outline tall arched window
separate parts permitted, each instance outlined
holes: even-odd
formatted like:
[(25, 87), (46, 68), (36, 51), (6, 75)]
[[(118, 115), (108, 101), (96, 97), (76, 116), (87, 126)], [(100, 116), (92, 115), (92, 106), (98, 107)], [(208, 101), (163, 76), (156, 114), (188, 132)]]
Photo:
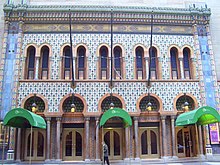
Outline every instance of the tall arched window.
[(48, 79), (49, 69), (49, 48), (47, 46), (43, 46), (45, 47), (42, 47), (41, 52), (40, 65), (39, 69), (40, 79)]
[(36, 51), (35, 47), (31, 46), (27, 49), (27, 53), (26, 66), (27, 70), (26, 77), (28, 79), (34, 79), (35, 75), (35, 55)]
[(136, 79), (142, 79), (146, 78), (145, 69), (145, 64), (144, 55), (144, 51), (142, 47), (137, 47), (135, 51), (136, 57)]
[[(154, 47), (152, 47), (152, 54), (150, 53), (151, 57), (150, 67), (151, 69), (151, 79), (157, 79), (158, 74), (157, 73), (158, 70), (157, 67), (158, 69), (157, 64), (158, 66), (157, 57), (157, 49)], [(149, 48), (149, 53), (150, 51), (150, 50)]]
[(100, 76), (100, 79), (108, 79), (109, 77), (109, 65), (108, 60), (109, 62), (108, 57), (108, 50), (106, 46), (102, 46), (100, 49), (99, 53), (100, 61), (99, 59), (100, 63), (100, 74), (99, 72)]
[(180, 77), (179, 60), (178, 62), (178, 52), (176, 48), (171, 48), (170, 53), (171, 68), (171, 73), (172, 79), (179, 79)]
[(187, 79), (191, 79), (190, 66), (190, 50), (188, 48), (184, 48), (183, 51), (183, 63), (184, 67), (183, 65), (184, 69), (184, 78)]
[(72, 66), (71, 59), (72, 59), (70, 55), (70, 46), (66, 46), (63, 50), (63, 79), (64, 79), (68, 80), (72, 78)]
[(80, 46), (77, 50), (77, 61), (76, 74), (77, 72), (76, 77), (78, 79), (85, 79), (86, 77), (86, 49), (82, 46)]
[(122, 49), (118, 46), (117, 45), (114, 49), (114, 58), (113, 71), (114, 79), (122, 79), (123, 77), (122, 71), (123, 73), (122, 66)]

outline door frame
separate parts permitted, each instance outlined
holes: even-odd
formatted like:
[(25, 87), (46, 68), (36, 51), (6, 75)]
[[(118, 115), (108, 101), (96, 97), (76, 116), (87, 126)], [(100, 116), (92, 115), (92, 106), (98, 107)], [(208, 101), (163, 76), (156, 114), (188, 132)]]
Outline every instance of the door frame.
[[(33, 134), (32, 137), (34, 140), (33, 142), (32, 140), (33, 145), (32, 150), (33, 148), (33, 156), (31, 158), (33, 160), (45, 160), (46, 150), (46, 131), (42, 129), (34, 128), (33, 127), (32, 134)], [(43, 155), (42, 157), (38, 157), (37, 154), (37, 148), (36, 150), (38, 143), (37, 145), (38, 139), (38, 132), (39, 132), (43, 135), (44, 141), (44, 148), (43, 148), (44, 150)], [(30, 156), (27, 156), (27, 151), (28, 141), (28, 137), (31, 133), (31, 129), (26, 129), (25, 134), (25, 142), (24, 157), (25, 160), (29, 160), (30, 159)]]
[[(123, 132), (124, 134), (123, 128), (104, 128), (103, 133), (102, 141), (104, 141), (104, 137), (107, 132), (110, 131), (110, 144), (109, 155), (109, 159), (112, 160), (122, 160), (123, 158), (123, 152), (124, 154), (123, 149), (124, 149), (123, 144), (125, 144), (121, 141), (123, 141)], [(114, 137), (113, 131), (117, 132), (119, 134), (120, 142), (120, 155), (116, 156), (114, 156), (114, 139), (113, 135)], [(104, 153), (100, 154), (103, 155), (103, 154)]]
[[(63, 134), (62, 145), (63, 143), (62, 147), (63, 153), (62, 151), (63, 156), (62, 154), (62, 159), (66, 161), (82, 160), (83, 160), (84, 152), (84, 138), (83, 140), (84, 135), (83, 137), (84, 131), (83, 133), (84, 129), (82, 128), (63, 128)], [(82, 156), (74, 156), (76, 148), (74, 147), (72, 147), (72, 153), (74, 155), (70, 156), (65, 156), (66, 139), (67, 134), (71, 132), (73, 132), (72, 136), (72, 146), (74, 145), (75, 146), (77, 145), (73, 144), (73, 143), (77, 143), (75, 141), (76, 132), (77, 132), (81, 135), (82, 139)]]
[[(175, 133), (176, 139), (176, 152), (178, 157), (193, 157), (195, 154), (195, 150), (196, 146), (195, 141), (194, 143), (192, 139), (195, 139), (195, 136), (192, 134), (191, 134), (193, 127), (189, 126), (186, 127), (176, 127), (176, 135)], [(183, 131), (182, 132), (183, 145), (179, 146), (178, 141), (177, 135), (179, 131)], [(183, 147), (183, 153), (178, 153), (178, 147)], [(188, 142), (186, 141), (188, 138)]]
[[(141, 140), (139, 140), (140, 152), (140, 156), (142, 159), (155, 158), (159, 158), (160, 156), (160, 151), (159, 144), (160, 146), (159, 135), (159, 128), (157, 127), (139, 127), (139, 134), (138, 138)], [(151, 154), (150, 152), (151, 148), (151, 144), (150, 131), (152, 131), (156, 134), (157, 146), (157, 154)], [(144, 155), (142, 153), (142, 145), (141, 136), (144, 131), (147, 131), (147, 135), (148, 139), (147, 137), (148, 142), (147, 140), (148, 148), (147, 148), (148, 150), (148, 154)]]

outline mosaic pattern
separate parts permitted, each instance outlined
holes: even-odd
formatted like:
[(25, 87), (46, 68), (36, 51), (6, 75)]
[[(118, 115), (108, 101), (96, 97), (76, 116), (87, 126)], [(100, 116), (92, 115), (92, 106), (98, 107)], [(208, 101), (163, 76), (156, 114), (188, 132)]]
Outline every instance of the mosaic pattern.
[[(45, 43), (47, 43), (52, 46), (52, 53), (53, 55), (51, 60), (52, 64), (52, 70), (51, 68), (52, 75), (51, 79), (59, 79), (60, 75), (59, 69), (59, 64), (61, 60), (60, 51), (62, 45), (69, 42), (69, 34), (25, 34), (23, 40), (23, 51), (27, 44), (31, 43), (35, 43), (39, 46)], [(88, 67), (89, 71), (88, 78), (91, 79), (96, 79), (96, 66), (98, 58), (97, 57), (97, 50), (98, 46), (104, 43), (110, 45), (110, 34), (73, 34), (73, 46), (75, 47), (81, 43), (85, 44), (88, 48)], [(133, 67), (134, 59), (133, 49), (136, 44), (142, 44), (148, 47), (150, 43), (150, 35), (146, 34), (147, 35), (141, 34), (113, 34), (113, 43), (121, 45), (124, 49), (126, 69), (126, 79), (134, 79), (134, 71)], [(162, 63), (163, 79), (169, 79), (169, 74), (168, 61), (169, 63), (168, 50), (169, 46), (174, 44), (181, 48), (185, 45), (191, 45), (194, 50), (194, 41), (193, 36), (168, 35), (153, 35), (153, 42), (159, 49), (160, 54)], [(25, 54), (25, 52), (22, 53)]]
[[(18, 101), (20, 106), (22, 100), (30, 94), (37, 93), (43, 95), (48, 102), (49, 106), (49, 112), (57, 112), (59, 109), (59, 105), (62, 98), (66, 95), (73, 92), (70, 87), (70, 83), (58, 82), (35, 82), (37, 83), (29, 82), (21, 82), (19, 89), (19, 96)], [(199, 83), (197, 82), (153, 82), (151, 89), (151, 93), (155, 94), (163, 100), (163, 107), (164, 111), (173, 111), (173, 104), (175, 97), (181, 93), (189, 93), (193, 95), (200, 104)], [(88, 106), (88, 112), (98, 112), (98, 102), (106, 93), (110, 93), (109, 84), (106, 82), (101, 83), (93, 82), (80, 82), (82, 83), (77, 83), (77, 87), (76, 87), (74, 92), (81, 95), (85, 99)], [(141, 82), (121, 82), (119, 83), (115, 83), (115, 87), (112, 89), (112, 93), (116, 93), (120, 95), (125, 101), (126, 106), (126, 110), (130, 112), (137, 112), (136, 105), (137, 101), (140, 96), (147, 93), (147, 88), (145, 83)]]

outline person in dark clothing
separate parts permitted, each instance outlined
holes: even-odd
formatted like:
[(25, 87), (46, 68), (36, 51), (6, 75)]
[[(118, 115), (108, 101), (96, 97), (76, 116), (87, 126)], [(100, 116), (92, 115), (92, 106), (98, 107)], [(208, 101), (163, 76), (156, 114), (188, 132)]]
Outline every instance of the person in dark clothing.
[(109, 163), (108, 155), (109, 155), (108, 147), (106, 143), (104, 141), (103, 144), (103, 149), (104, 161), (104, 165), (106, 161), (107, 163), (107, 165), (111, 165)]

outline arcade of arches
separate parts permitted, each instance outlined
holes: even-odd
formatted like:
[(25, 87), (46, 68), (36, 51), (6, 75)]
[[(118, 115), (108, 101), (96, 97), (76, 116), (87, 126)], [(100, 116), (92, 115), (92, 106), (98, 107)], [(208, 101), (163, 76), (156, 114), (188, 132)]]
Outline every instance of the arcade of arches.
[[(41, 95), (32, 95), (23, 102), (24, 109), (31, 110), (31, 105), (35, 102), (37, 106), (37, 113), (45, 118), (47, 123), (47, 129), (45, 130), (34, 129), (33, 134), (33, 144), (31, 153), (30, 151), (30, 129), (18, 129), (17, 141), (21, 141), (16, 144), (21, 146), (20, 154), (17, 150), (16, 156), (16, 160), (29, 160), (31, 155), (32, 160), (47, 160), (54, 159), (62, 161), (89, 160), (101, 160), (102, 156), (102, 141), (105, 141), (109, 148), (109, 160), (122, 160), (128, 158), (143, 159), (156, 158), (160, 158), (168, 156), (177, 157), (192, 157), (198, 155), (197, 142), (193, 139), (196, 139), (193, 133), (195, 131), (195, 127), (191, 126), (187, 127), (179, 127), (175, 128), (174, 122), (177, 114), (183, 113), (183, 106), (186, 101), (189, 103), (189, 109), (194, 109), (197, 105), (196, 101), (189, 95), (179, 95), (175, 102), (176, 114), (164, 114), (162, 111), (162, 103), (156, 95), (143, 95), (138, 101), (136, 106), (139, 111), (136, 113), (132, 113), (128, 112), (132, 119), (132, 127), (124, 127), (123, 120), (119, 117), (114, 117), (107, 120), (103, 127), (99, 127), (100, 118), (105, 111), (110, 111), (109, 103), (113, 103), (115, 107), (121, 108), (122, 110), (126, 108), (122, 99), (117, 95), (106, 95), (106, 97), (101, 100), (99, 114), (88, 115), (85, 111), (86, 107), (85, 100), (79, 95), (75, 94), (74, 96), (70, 94), (61, 100), (61, 110), (59, 115), (51, 114), (44, 111), (47, 104)], [(146, 106), (149, 101), (152, 103), (152, 107), (151, 111), (147, 110)], [(71, 104), (74, 103), (76, 108), (74, 113), (71, 113)], [(201, 128), (199, 133), (202, 138)], [(203, 151), (199, 151), (199, 153), (203, 153)]]

